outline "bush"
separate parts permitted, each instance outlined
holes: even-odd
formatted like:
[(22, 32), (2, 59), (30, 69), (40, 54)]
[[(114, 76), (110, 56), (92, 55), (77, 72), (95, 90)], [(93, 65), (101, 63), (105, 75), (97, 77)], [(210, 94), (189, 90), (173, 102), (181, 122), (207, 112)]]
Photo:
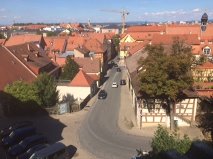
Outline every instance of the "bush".
[(157, 154), (161, 152), (171, 150), (175, 150), (180, 153), (182, 154), (186, 153), (189, 149), (191, 145), (191, 141), (187, 135), (184, 135), (183, 139), (181, 139), (179, 134), (175, 131), (173, 133), (169, 133), (166, 128), (164, 128), (160, 125), (159, 125), (154, 135), (154, 139), (153, 137), (151, 145), (154, 154)]

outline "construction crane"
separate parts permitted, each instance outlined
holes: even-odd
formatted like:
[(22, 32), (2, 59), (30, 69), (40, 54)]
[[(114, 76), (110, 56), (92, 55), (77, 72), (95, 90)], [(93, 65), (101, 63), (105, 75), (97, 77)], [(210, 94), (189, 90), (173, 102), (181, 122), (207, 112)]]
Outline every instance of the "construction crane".
[(126, 16), (130, 14), (129, 12), (123, 9), (122, 11), (114, 10), (102, 10), (100, 11), (109, 12), (120, 13), (121, 14), (122, 22), (122, 33), (124, 33), (126, 22)]

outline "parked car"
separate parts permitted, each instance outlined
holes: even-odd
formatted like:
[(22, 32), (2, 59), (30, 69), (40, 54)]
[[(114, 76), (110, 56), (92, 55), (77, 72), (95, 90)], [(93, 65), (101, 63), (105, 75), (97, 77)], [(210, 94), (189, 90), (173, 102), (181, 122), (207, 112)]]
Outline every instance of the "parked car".
[(8, 127), (5, 128), (0, 131), (0, 134), (2, 138), (9, 135), (10, 133), (16, 129), (24, 127), (32, 126), (34, 124), (30, 121), (20, 121), (22, 122), (18, 122), (8, 126)]
[(26, 152), (21, 154), (16, 157), (16, 159), (29, 159), (32, 154), (38, 151), (47, 147), (49, 145), (47, 144), (39, 144), (37, 145), (36, 145), (27, 150)]
[(119, 85), (115, 82), (112, 83), (112, 88), (117, 88), (118, 86)]
[[(31, 157), (28, 159), (54, 159), (52, 158), (57, 159), (65, 159), (70, 158), (67, 149), (66, 145), (64, 145), (64, 144), (60, 142), (57, 142), (53, 144), (48, 146), (45, 148), (35, 152), (36, 153), (33, 153)], [(74, 150), (75, 151), (78, 149)]]
[(32, 136), (27, 137), (18, 143), (19, 144), (14, 145), (8, 149), (8, 152), (10, 156), (15, 157), (18, 155), (19, 155), (27, 150), (33, 146), (40, 144), (42, 144), (47, 143), (47, 139), (46, 137), (42, 135), (37, 134)]
[(9, 136), (4, 137), (2, 140), (2, 142), (3, 146), (7, 147), (18, 143), (18, 142), (22, 140), (26, 137), (30, 136), (36, 133), (36, 128), (33, 126), (27, 126), (29, 127), (25, 127), (17, 129), (13, 131), (9, 134)]
[(118, 66), (117, 71), (117, 72), (121, 72), (121, 70)]
[(122, 79), (120, 81), (120, 85), (126, 85), (126, 80)]
[(98, 99), (105, 99), (107, 96), (107, 92), (105, 90), (101, 90), (98, 95)]

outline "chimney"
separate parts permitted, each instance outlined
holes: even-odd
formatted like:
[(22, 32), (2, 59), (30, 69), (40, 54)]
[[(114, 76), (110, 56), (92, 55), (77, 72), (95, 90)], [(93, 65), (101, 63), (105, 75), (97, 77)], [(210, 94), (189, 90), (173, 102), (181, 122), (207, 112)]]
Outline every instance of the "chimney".
[(23, 57), (25, 61), (29, 61), (29, 55), (23, 54), (22, 53), (22, 57)]
[(28, 42), (27, 47), (28, 51), (30, 51), (30, 47)]
[(36, 52), (35, 55), (37, 57), (39, 57), (39, 52)]

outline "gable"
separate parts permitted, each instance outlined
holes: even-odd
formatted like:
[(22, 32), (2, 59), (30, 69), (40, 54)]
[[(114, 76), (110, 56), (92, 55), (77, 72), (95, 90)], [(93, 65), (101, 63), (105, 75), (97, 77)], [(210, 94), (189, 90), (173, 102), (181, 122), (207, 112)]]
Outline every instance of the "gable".
[(120, 40), (120, 42), (135, 42), (135, 41), (128, 33), (125, 37)]

